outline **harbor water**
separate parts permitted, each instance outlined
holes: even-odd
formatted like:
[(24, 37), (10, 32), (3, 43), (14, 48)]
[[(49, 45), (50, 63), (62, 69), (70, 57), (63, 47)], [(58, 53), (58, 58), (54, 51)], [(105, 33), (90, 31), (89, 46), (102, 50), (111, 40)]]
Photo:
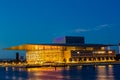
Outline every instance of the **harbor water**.
[(42, 67), (32, 68), (28, 68), (12, 67), (0, 67), (0, 80), (120, 80), (120, 65), (99, 65), (97, 66), (73, 66), (69, 67), (71, 66), (63, 67)]

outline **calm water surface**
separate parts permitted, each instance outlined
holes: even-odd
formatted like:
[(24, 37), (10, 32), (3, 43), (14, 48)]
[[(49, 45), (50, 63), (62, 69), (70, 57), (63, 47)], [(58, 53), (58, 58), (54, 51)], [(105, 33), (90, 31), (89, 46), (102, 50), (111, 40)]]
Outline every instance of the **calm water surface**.
[(6, 67), (0, 67), (0, 80), (120, 80), (120, 65), (108, 65), (104, 66), (84, 66), (80, 67), (82, 66), (72, 67), (57, 67), (56, 69), (53, 67), (49, 67), (33, 68), (22, 68)]

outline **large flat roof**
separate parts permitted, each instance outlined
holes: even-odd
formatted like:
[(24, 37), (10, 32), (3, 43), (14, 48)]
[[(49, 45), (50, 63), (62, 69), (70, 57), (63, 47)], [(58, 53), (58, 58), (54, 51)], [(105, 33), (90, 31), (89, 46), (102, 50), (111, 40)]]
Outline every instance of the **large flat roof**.
[(118, 45), (108, 44), (82, 44), (76, 43), (78, 44), (74, 43), (69, 44), (61, 43), (44, 43), (40, 44), (27, 44), (30, 45), (45, 45), (58, 46), (74, 46), (87, 47), (96, 47), (99, 46), (97, 47), (108, 46), (116, 46)]
[(4, 50), (27, 50), (27, 46), (33, 45), (32, 46), (36, 45), (45, 46), (70, 46), (83, 47), (104, 47), (111, 46), (115, 46), (117, 45), (105, 44), (72, 44), (74, 43), (70, 44), (66, 44), (56, 43), (47, 43), (49, 44), (46, 43), (44, 44), (26, 44), (15, 46), (13, 46), (8, 48), (4, 48)]

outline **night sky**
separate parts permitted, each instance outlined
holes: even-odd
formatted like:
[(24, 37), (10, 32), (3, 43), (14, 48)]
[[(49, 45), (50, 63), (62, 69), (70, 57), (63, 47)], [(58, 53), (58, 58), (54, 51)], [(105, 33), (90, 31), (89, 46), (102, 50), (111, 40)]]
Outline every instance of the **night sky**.
[[(119, 34), (120, 28), (120, 0), (0, 0), (0, 49), (6, 48), (8, 47), (15, 46), (28, 43), (52, 43), (54, 38), (59, 37), (66, 36), (84, 36), (86, 40), (86, 43), (92, 43), (113, 44), (118, 44), (120, 41), (120, 32)], [(5, 51), (1, 50), (0, 51), (0, 58), (3, 57), (7, 58), (12, 57), (16, 54), (13, 53), (9, 53)]]

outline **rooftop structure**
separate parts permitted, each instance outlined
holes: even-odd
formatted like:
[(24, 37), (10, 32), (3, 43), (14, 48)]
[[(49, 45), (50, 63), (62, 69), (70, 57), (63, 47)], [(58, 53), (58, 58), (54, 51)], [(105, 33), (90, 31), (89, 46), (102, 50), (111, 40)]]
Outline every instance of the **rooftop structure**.
[(115, 61), (114, 57), (116, 56), (115, 50), (109, 50), (111, 49), (107, 47), (113, 46), (115, 45), (98, 44), (85, 44), (84, 37), (72, 36), (66, 36), (66, 37), (54, 39), (55, 43), (47, 44), (26, 44), (17, 46), (9, 47), (11, 48), (6, 48), (6, 50), (25, 50), (26, 52), (26, 60), (28, 64), (39, 64), (49, 62), (57, 62), (61, 63), (64, 62), (68, 63), (77, 62), (106, 62)]
[(80, 44), (84, 44), (85, 42), (84, 37), (72, 36), (64, 36), (66, 37), (62, 37), (54, 39), (54, 43), (58, 43), (69, 44), (73, 44), (71, 43), (78, 44), (76, 43)]

